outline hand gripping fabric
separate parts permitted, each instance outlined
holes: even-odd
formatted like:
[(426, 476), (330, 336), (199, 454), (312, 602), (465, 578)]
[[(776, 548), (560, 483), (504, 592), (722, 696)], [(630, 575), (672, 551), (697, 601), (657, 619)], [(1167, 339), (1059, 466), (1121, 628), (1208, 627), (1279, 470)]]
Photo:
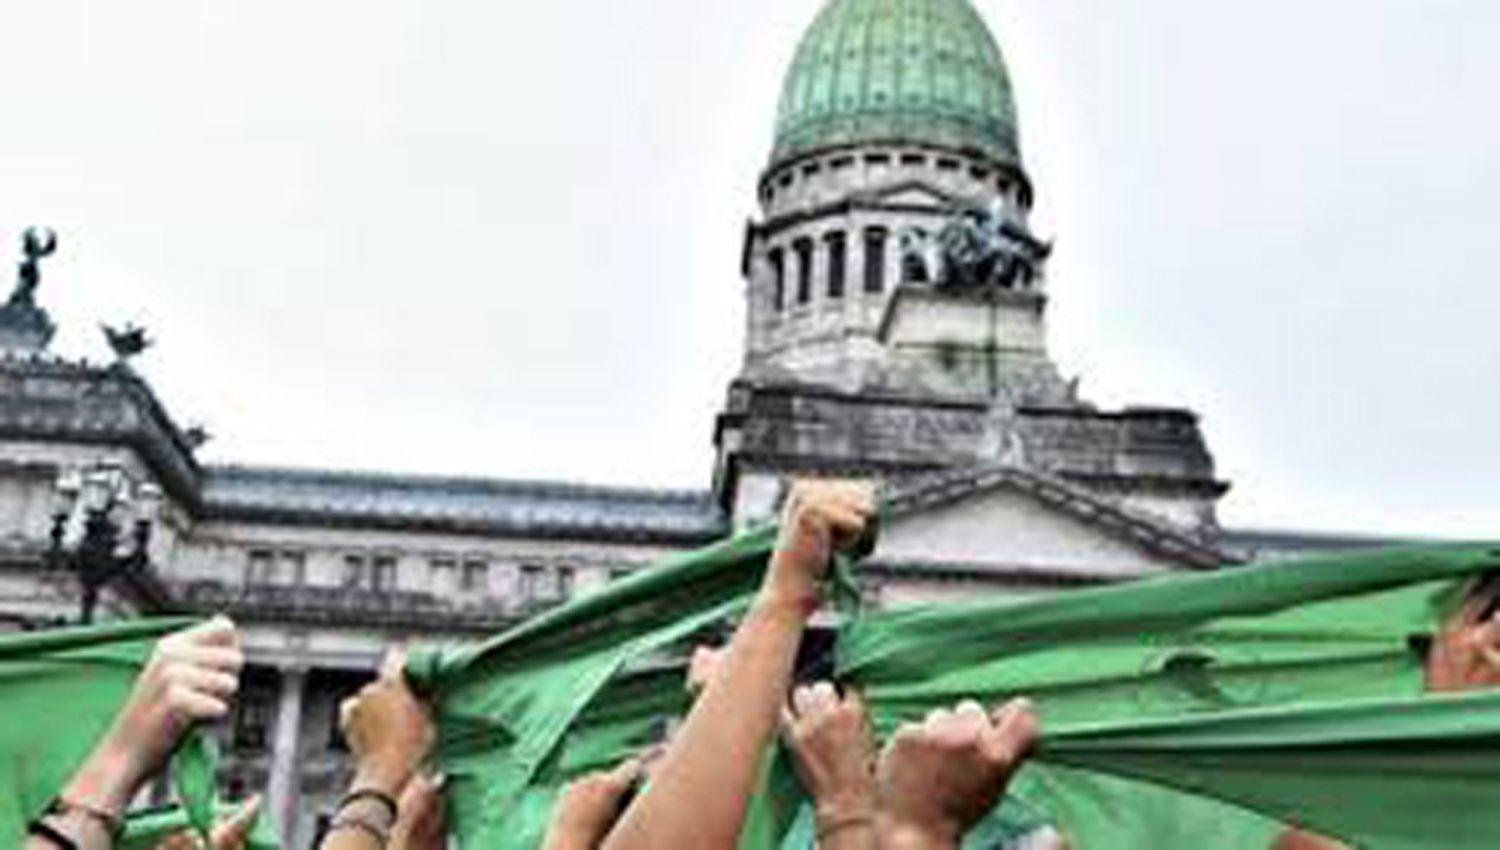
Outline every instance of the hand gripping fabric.
[[(135, 679), (161, 637), (196, 623), (189, 618), (164, 618), (0, 636), (0, 846), (20, 846), (27, 822), (43, 812), (96, 745), (129, 695)], [(213, 808), (213, 763), (199, 732), (187, 735), (174, 762), (174, 774), (186, 810), (182, 818), (203, 835), (210, 828)]]

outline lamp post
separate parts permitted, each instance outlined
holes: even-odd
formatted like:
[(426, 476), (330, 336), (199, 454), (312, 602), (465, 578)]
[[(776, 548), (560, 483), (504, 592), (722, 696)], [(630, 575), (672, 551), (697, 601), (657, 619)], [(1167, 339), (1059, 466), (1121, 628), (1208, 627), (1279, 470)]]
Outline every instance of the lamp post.
[[(101, 464), (81, 472), (66, 472), (59, 476), (57, 488), (61, 503), (53, 517), (47, 561), (48, 568), (72, 573), (80, 584), (81, 624), (91, 624), (101, 590), (112, 582), (131, 574), (144, 572), (148, 565), (152, 517), (160, 494), (152, 484), (133, 487), (124, 470), (117, 466)], [(81, 526), (75, 543), (67, 539), (81, 509)], [(128, 514), (133, 506), (136, 510), (127, 532), (117, 514)], [(128, 537), (128, 546), (121, 552), (122, 537)]]

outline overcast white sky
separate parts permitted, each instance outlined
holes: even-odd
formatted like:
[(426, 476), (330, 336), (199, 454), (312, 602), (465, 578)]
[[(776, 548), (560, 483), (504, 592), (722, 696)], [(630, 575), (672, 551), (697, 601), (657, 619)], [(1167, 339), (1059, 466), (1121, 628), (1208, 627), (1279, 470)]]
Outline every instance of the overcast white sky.
[[(40, 296), (62, 326), (56, 350), (103, 359), (97, 320), (143, 320), (161, 339), (139, 364), (180, 421), (208, 424), (211, 460), (705, 487), (709, 479), (712, 419), (738, 363), (743, 317), (737, 268), (740, 234), (768, 148), (780, 75), (821, 0), (600, 2), (184, 0), (48, 0), (6, 8), (0, 160), (0, 238), (8, 267), (25, 223), (52, 223), (63, 235)], [(1494, 93), (1500, 74), (1500, 2), (1481, 0), (977, 0), (999, 35), (1017, 86), (1026, 158), (1039, 192), (1038, 229), (1056, 239), (1051, 337), (1058, 360), (1100, 404), (1182, 404), (1199, 410), (1221, 473), (1236, 485), (1222, 508), (1228, 524), (1481, 536), (1500, 535), (1500, 275), (1500, 126)]]

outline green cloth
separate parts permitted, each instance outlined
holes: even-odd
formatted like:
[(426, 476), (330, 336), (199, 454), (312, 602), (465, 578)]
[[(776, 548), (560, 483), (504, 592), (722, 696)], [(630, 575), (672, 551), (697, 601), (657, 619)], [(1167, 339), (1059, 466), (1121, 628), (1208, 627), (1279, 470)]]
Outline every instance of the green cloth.
[[(152, 850), (163, 840), (176, 833), (195, 828), (186, 809), (181, 806), (172, 806), (165, 809), (134, 813), (127, 819), (125, 831), (117, 845), (118, 850)], [(249, 850), (277, 850), (279, 843), (268, 818), (258, 815), (247, 837), (245, 847)], [(240, 806), (219, 804), (216, 808), (215, 820), (227, 820), (239, 811)]]
[[(190, 618), (161, 618), (0, 636), (0, 846), (20, 846), (27, 822), (44, 811), (110, 726), (160, 637), (196, 624)], [(202, 833), (212, 825), (214, 760), (205, 738), (195, 729), (182, 742), (173, 769), (188, 821)]]
[[(1026, 601), (1003, 600), (863, 613), (845, 622), (839, 644), (840, 677), (864, 689), (881, 736), (902, 721), (968, 697), (994, 703), (1022, 693), (1037, 701), (1045, 732), (1037, 755), (1013, 784), (1007, 802), (983, 828), (998, 842), (1050, 823), (1070, 838), (1074, 849), (1266, 848), (1286, 821), (1342, 836), (1370, 848), (1490, 847), (1500, 840), (1500, 810), (1483, 799), (1500, 785), (1500, 695), (1421, 696), (1423, 638), (1453, 609), (1468, 578), (1500, 565), (1500, 547), (1476, 546), (1423, 547), (1334, 556), (1147, 580)], [(465, 847), (536, 848), (557, 790), (572, 775), (610, 765), (649, 741), (655, 719), (684, 709), (681, 680), (669, 672), (633, 670), (700, 628), (742, 610), (758, 585), (774, 534), (759, 528), (726, 542), (667, 561), (474, 647), (415, 652), (408, 674), (435, 696), (440, 765), (452, 778), (452, 823)], [(784, 754), (772, 766), (741, 845), (808, 847), (810, 824)]]
[[(450, 816), (469, 848), (532, 848), (540, 845), (553, 798), (566, 778), (584, 766), (596, 767), (615, 761), (648, 740), (656, 714), (649, 697), (638, 710), (610, 717), (616, 693), (607, 687), (627, 665), (741, 611), (756, 588), (776, 531), (763, 527), (702, 550), (670, 558), (656, 568), (629, 577), (475, 646), (412, 650), (407, 675), (417, 689), (434, 695), (438, 737), (436, 757), (448, 779)], [(577, 728), (580, 717), (592, 717), (598, 725), (594, 735)], [(682, 692), (681, 680), (657, 690)], [(594, 704), (603, 707), (593, 716), (588, 711)]]

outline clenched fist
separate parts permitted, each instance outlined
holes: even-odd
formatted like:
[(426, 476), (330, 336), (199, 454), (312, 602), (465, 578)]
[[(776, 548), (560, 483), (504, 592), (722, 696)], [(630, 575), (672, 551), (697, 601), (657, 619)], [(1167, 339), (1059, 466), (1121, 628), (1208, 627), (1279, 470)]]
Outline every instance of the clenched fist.
[(872, 829), (876, 805), (875, 777), (873, 771), (875, 755), (864, 704), (857, 692), (851, 691), (841, 697), (831, 683), (819, 682), (813, 685), (800, 687), (792, 693), (792, 707), (783, 709), (782, 736), (794, 755), (799, 775), (813, 798), (820, 836), (853, 824)]
[(394, 798), (400, 795), (407, 782), (425, 758), (434, 740), (434, 729), (425, 707), (410, 690), (405, 679), (405, 654), (400, 650), (391, 650), (382, 665), (380, 677), (343, 702), (340, 708), (340, 728), (356, 758), (356, 772), (353, 788), (377, 790)]
[(811, 613), (818, 603), (817, 584), (826, 571), (834, 550), (852, 546), (859, 540), (875, 511), (873, 488), (867, 483), (833, 480), (803, 480), (794, 483), (784, 507), (779, 537), (762, 592), (768, 601)]
[(990, 811), (1000, 799), (1010, 779), (1032, 749), (1039, 733), (1039, 724), (1027, 701), (1015, 700), (990, 716), (979, 704), (968, 700), (952, 710), (935, 710), (921, 724), (903, 724), (888, 743), (879, 760), (877, 774), (881, 807), (881, 847), (886, 848), (921, 847), (957, 847), (965, 832)]
[(117, 815), (123, 812), (137, 789), (162, 767), (182, 736), (194, 722), (215, 720), (226, 716), (239, 684), (239, 676), (244, 660), (238, 629), (227, 617), (219, 616), (203, 624), (162, 638), (137, 678), (131, 694), (106, 735), (65, 791), (66, 799)]

